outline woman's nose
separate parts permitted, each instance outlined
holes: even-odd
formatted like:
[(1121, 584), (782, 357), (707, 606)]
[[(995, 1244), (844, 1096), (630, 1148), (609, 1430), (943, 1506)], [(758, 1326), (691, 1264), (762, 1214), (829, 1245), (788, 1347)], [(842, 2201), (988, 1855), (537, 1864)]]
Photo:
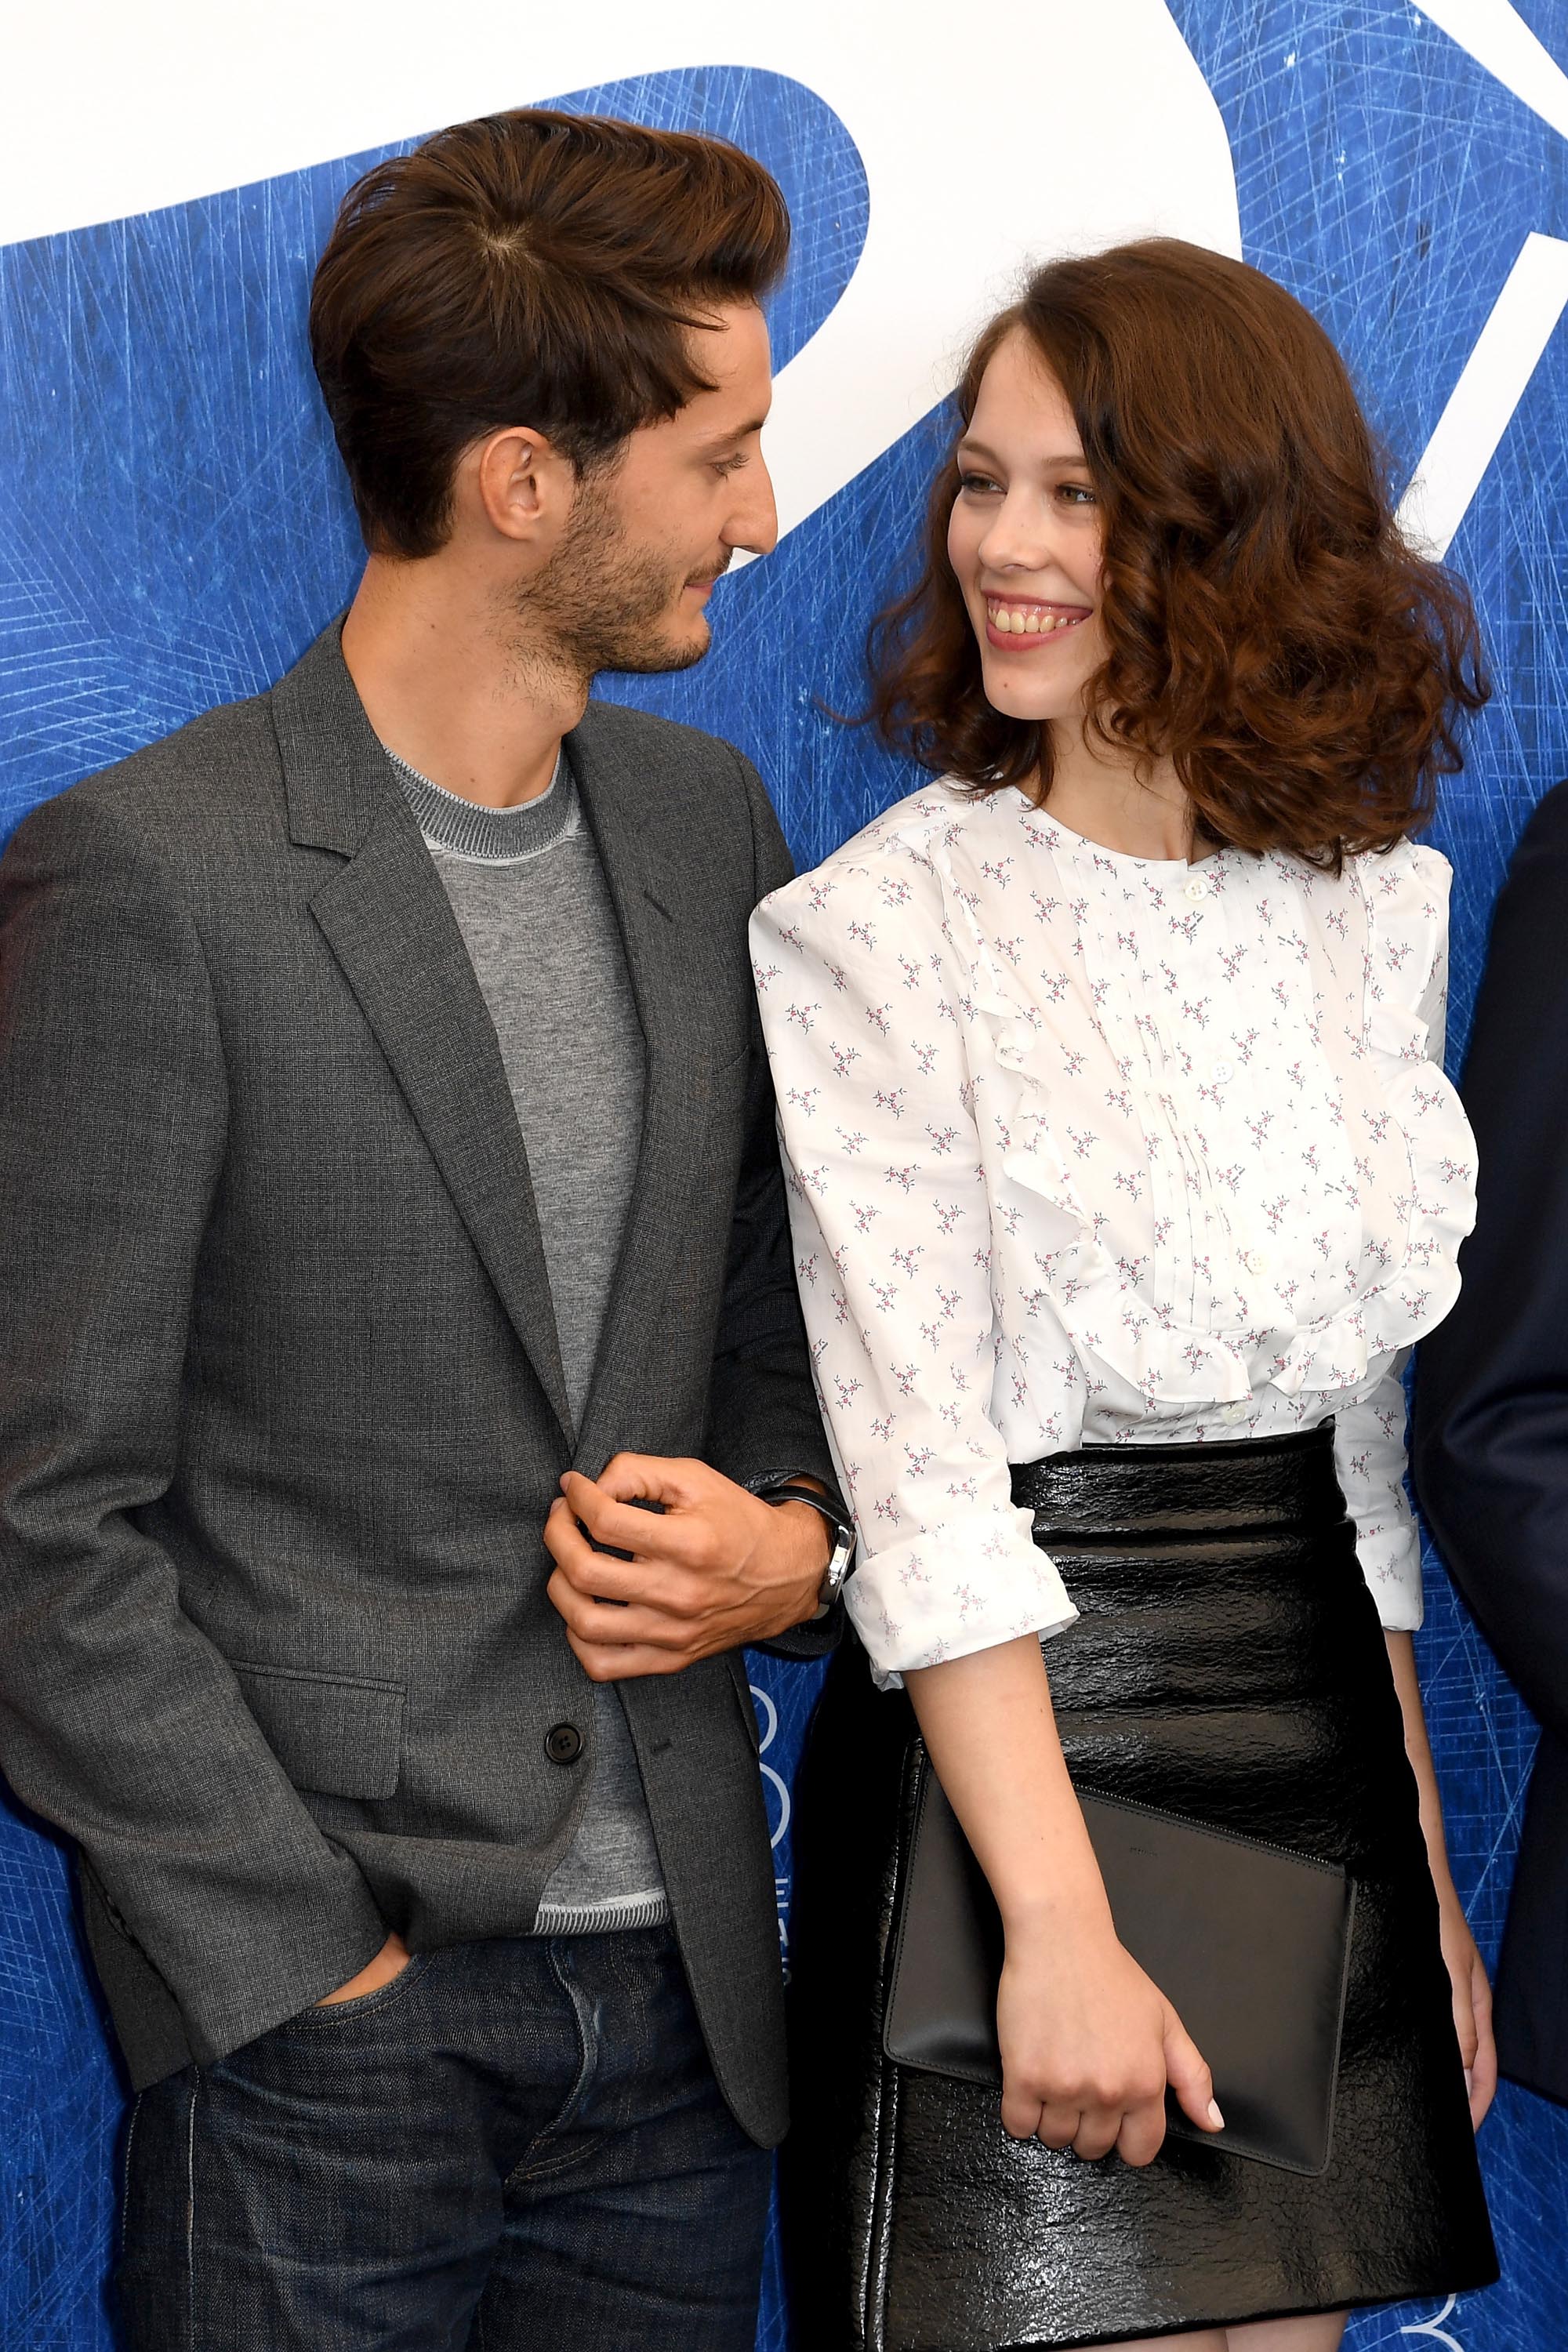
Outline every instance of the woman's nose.
[(1048, 534), (1042, 519), (1011, 499), (1004, 501), (981, 542), (978, 554), (984, 570), (994, 572), (1012, 570), (1034, 572), (1044, 569), (1049, 559)]

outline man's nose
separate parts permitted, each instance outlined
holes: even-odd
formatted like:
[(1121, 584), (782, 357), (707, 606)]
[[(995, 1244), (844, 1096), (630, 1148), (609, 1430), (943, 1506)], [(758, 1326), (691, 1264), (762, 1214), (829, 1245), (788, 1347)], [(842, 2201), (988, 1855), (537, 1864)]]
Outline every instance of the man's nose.
[(778, 542), (778, 524), (775, 494), (764, 458), (760, 457), (736, 479), (744, 485), (744, 494), (723, 532), (727, 545), (758, 555), (770, 553)]

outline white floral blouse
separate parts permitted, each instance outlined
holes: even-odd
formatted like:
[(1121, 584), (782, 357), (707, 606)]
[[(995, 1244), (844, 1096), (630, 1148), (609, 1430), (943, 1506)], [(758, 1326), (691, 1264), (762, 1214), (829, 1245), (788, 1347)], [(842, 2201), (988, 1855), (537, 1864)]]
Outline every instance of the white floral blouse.
[(758, 909), (752, 927), (756, 981), (776, 1087), (798, 1276), (823, 1405), (861, 1538), (846, 1600), (879, 1680), (1073, 1620), (1071, 1597), (1010, 1496), (1008, 1465), (1089, 1444), (1238, 1439), (1335, 1422), (1337, 1462), (1366, 1576), (1387, 1628), (1420, 1623), (1419, 1552), (1405, 1496), (1403, 1350), (1445, 1314), (1458, 1291), (1457, 1251), (1473, 1219), (1474, 1143), (1441, 1066), (1449, 867), (1437, 853), (1413, 845), (1350, 861), (1337, 881), (1288, 856), (1218, 852), (1192, 866), (1110, 853), (1074, 835), (1011, 788), (977, 800), (939, 783), (916, 793)]

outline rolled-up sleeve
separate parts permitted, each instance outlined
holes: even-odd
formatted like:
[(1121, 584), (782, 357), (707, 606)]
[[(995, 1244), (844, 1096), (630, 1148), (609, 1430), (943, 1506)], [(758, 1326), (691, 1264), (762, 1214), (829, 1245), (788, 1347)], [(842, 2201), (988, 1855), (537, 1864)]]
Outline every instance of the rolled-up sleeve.
[(1377, 1606), (1381, 1622), (1386, 1631), (1415, 1631), (1424, 1620), (1419, 1538), (1405, 1486), (1406, 1465), (1406, 1401), (1402, 1377), (1408, 1351), (1404, 1351), (1380, 1379), (1353, 1392), (1335, 1415), (1335, 1462), (1341, 1487), (1355, 1527), (1358, 1560)]
[[(1356, 1530), (1357, 1556), (1385, 1632), (1415, 1632), (1423, 1623), (1424, 1609), (1420, 1538), (1407, 1493), (1407, 1407), (1404, 1376), (1411, 1352), (1405, 1348), (1339, 1405), (1335, 1417), (1335, 1460), (1341, 1487)], [(1448, 969), (1446, 923), (1436, 923), (1431, 932), (1430, 961), (1426, 971), (1401, 969), (1400, 980), (1414, 992), (1414, 1011), (1426, 1030), (1426, 1058), (1441, 1069), (1445, 1055)], [(1433, 877), (1422, 871), (1422, 887), (1431, 889)]]
[(837, 863), (773, 895), (753, 916), (752, 946), (759, 1000), (773, 1073), (795, 1259), (817, 1388), (861, 1543), (845, 1601), (880, 1682), (1025, 1634), (1058, 1630), (1076, 1615), (1052, 1560), (1033, 1544), (1029, 1514), (1012, 1504), (1005, 1445), (990, 1409), (999, 1346), (991, 1281), (991, 1220), (959, 1014), (963, 984), (943, 931), (939, 885), (928, 867), (910, 858), (894, 866)]

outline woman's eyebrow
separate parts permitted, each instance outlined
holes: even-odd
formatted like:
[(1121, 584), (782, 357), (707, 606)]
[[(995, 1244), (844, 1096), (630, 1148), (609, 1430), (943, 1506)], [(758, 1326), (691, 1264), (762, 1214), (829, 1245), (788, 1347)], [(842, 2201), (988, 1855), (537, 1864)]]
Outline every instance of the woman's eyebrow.
[[(1050, 453), (1033, 461), (1043, 467), (1083, 467), (1086, 463), (1081, 448), (1076, 447), (1070, 450)], [(958, 446), (955, 455), (961, 457), (974, 457), (994, 464), (999, 462), (994, 453), (983, 443), (966, 436)]]

